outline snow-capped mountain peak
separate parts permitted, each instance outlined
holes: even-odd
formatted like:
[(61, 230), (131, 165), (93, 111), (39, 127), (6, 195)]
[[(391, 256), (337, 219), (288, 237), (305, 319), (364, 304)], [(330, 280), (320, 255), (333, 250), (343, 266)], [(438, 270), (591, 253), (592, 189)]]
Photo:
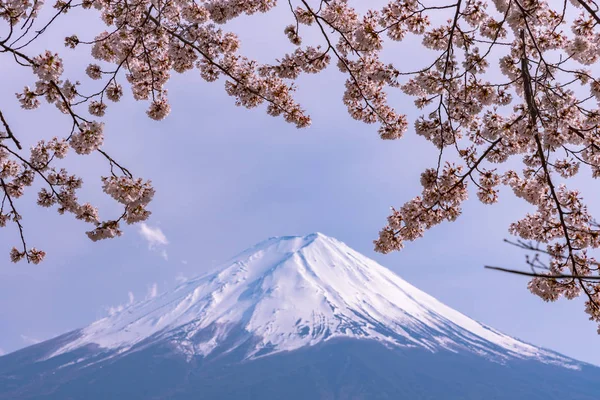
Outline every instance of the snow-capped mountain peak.
[(319, 233), (305, 236), (271, 238), (241, 253), (216, 271), (185, 282), (172, 291), (133, 305), (116, 314), (100, 320), (81, 330), (77, 338), (61, 347), (51, 357), (88, 345), (96, 345), (104, 349), (124, 352), (134, 347), (161, 341), (169, 342), (185, 354), (205, 356), (215, 352), (226, 352), (244, 346), (246, 359), (284, 351), (289, 351), (338, 338), (374, 340), (393, 346), (423, 348), (430, 351), (449, 350), (455, 352), (467, 351), (500, 361), (511, 358), (534, 359), (544, 362), (577, 368), (578, 363), (555, 353), (530, 345), (491, 329), (446, 306), (403, 280), (389, 270), (355, 251), (339, 241)]

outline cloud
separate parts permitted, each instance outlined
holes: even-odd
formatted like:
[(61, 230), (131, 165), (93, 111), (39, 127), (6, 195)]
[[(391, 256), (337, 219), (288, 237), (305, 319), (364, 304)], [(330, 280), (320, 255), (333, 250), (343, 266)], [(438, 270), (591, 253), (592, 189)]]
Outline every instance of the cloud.
[(0, 356), (2, 356), (6, 354), (6, 351), (4, 349), (0, 348)]
[(149, 248), (153, 248), (158, 245), (167, 245), (168, 241), (166, 237), (160, 228), (156, 227), (154, 228), (149, 226), (145, 223), (140, 223), (140, 233), (144, 239), (148, 242)]
[(41, 342), (43, 340), (38, 339), (28, 336), (21, 334), (20, 336), (23, 341), (24, 342), (28, 345), (33, 345)]
[(157, 283), (153, 283), (149, 289), (148, 288), (148, 293), (146, 297), (147, 299), (151, 299), (156, 297), (158, 293), (158, 287)]
[(161, 254), (161, 257), (167, 261), (168, 261), (168, 254), (166, 250), (164, 249), (163, 249), (160, 254)]
[(127, 307), (133, 304), (135, 298), (133, 292), (129, 291), (128, 294), (128, 302), (124, 304), (116, 305), (118, 306), (109, 307), (107, 311), (108, 311), (109, 316), (112, 316), (122, 311)]
[[(139, 231), (140, 235), (146, 240), (148, 244), (148, 248), (151, 250), (157, 250), (157, 247), (161, 246), (165, 246), (169, 244), (168, 240), (162, 231), (159, 227), (150, 227), (145, 223), (141, 223)], [(163, 248), (160, 252), (160, 256), (168, 262), (168, 255), (167, 250)]]

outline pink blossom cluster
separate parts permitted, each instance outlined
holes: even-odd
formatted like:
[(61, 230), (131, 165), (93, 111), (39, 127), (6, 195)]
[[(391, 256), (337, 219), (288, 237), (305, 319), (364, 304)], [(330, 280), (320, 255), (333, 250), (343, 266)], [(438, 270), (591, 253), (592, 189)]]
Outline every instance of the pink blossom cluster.
[[(454, 220), (460, 213), (460, 205), (467, 197), (467, 184), (473, 184), (480, 202), (492, 204), (498, 201), (498, 187), (503, 184), (511, 188), (514, 194), (536, 207), (536, 211), (511, 224), (509, 232), (521, 240), (540, 244), (527, 249), (549, 256), (548, 264), (536, 257), (527, 262), (539, 273), (529, 284), (530, 291), (546, 300), (555, 300), (562, 296), (570, 299), (583, 294), (586, 298), (586, 311), (593, 320), (600, 323), (600, 302), (599, 265), (589, 252), (599, 247), (600, 228), (589, 213), (579, 192), (567, 188), (563, 181), (576, 175), (584, 165), (589, 166), (593, 176), (598, 176), (600, 110), (598, 106), (600, 87), (592, 72), (583, 67), (596, 63), (600, 55), (600, 16), (590, 2), (573, 0), (571, 9), (551, 2), (532, 0), (521, 1), (495, 0), (492, 8), (486, 1), (459, 1), (448, 6), (428, 7), (417, 1), (392, 1), (381, 13), (381, 34), (386, 31), (390, 39), (400, 41), (410, 32), (422, 36), (422, 44), (438, 54), (422, 70), (406, 74), (398, 69), (397, 75), (406, 77), (399, 86), (405, 94), (416, 97), (415, 106), (426, 111), (414, 124), (415, 132), (433, 143), (439, 150), (438, 168), (426, 170), (422, 177), (423, 195), (409, 201), (398, 210), (394, 209), (375, 244), (377, 250), (385, 253), (402, 248), (404, 241), (420, 237), (426, 229), (445, 220)], [(451, 175), (458, 185), (449, 184), (448, 166), (440, 169), (440, 160), (462, 158), (463, 170), (457, 167)], [(515, 156), (521, 157), (524, 169), (500, 172), (497, 166)], [(453, 10), (445, 24), (431, 25), (432, 15), (441, 9)], [(487, 80), (494, 74), (488, 73), (494, 59), (504, 79)], [(376, 47), (379, 40), (372, 37), (364, 47)], [(591, 97), (575, 86), (587, 86)], [(565, 33), (561, 27), (571, 24), (571, 33)], [(346, 12), (348, 18), (355, 18), (353, 12)]]

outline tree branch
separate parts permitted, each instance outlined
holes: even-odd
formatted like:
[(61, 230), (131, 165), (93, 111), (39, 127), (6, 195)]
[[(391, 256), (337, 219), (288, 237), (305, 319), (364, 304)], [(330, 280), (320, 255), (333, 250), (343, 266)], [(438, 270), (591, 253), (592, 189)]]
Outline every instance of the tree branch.
[(0, 111), (0, 120), (4, 126), (6, 130), (6, 132), (9, 138), (11, 138), (19, 150), (22, 150), (22, 147), (20, 143), (14, 135), (1, 110)]

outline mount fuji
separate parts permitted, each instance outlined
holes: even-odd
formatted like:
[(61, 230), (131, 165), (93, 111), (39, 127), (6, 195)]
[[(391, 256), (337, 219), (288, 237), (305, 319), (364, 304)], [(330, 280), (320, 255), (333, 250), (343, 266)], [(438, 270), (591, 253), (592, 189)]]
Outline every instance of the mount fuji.
[(99, 399), (262, 399), (474, 399), (523, 400), (548, 399), (575, 400), (598, 399), (600, 394), (600, 369), (513, 338), (463, 315), (409, 284), (387, 269), (335, 239), (318, 233), (305, 236), (271, 238), (239, 254), (215, 271), (184, 282), (172, 291), (136, 304), (86, 327), (0, 357), (0, 399)]

